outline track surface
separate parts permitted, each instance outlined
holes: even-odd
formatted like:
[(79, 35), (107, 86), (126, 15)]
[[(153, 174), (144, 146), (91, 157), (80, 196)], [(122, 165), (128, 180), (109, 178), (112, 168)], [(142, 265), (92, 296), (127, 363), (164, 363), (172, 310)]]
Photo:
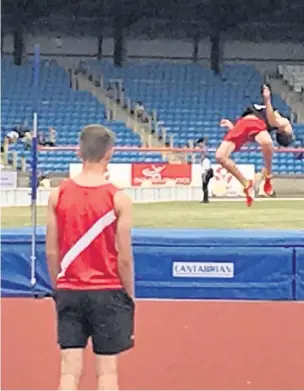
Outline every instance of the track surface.
[[(304, 303), (262, 302), (241, 302), (139, 301), (137, 305), (136, 340), (136, 348), (121, 357), (121, 388), (137, 390), (169, 390), (230, 389), (241, 390), (252, 389), (257, 390), (274, 389), (279, 390), (304, 389)], [(2, 390), (49, 390), (58, 388), (59, 362), (58, 350), (56, 346), (56, 328), (54, 308), (52, 300), (16, 299), (2, 299)], [(88, 350), (86, 358), (86, 369), (81, 384), (82, 389), (95, 389), (93, 356)]]

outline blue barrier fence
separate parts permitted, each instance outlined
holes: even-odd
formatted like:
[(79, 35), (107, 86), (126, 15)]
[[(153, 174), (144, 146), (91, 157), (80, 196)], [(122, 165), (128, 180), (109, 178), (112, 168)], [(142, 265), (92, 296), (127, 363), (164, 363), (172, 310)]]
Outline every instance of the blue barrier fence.
[[(304, 230), (297, 231), (219, 230), (180, 230), (134, 229), (133, 237), (136, 283), (136, 297), (141, 298), (199, 299), (237, 299), (260, 300), (304, 300)], [(33, 290), (30, 283), (30, 249), (31, 231), (26, 229), (2, 230), (2, 297), (31, 297), (35, 295), (45, 295), (51, 292), (45, 257), (45, 230), (40, 228), (37, 237), (37, 284)]]

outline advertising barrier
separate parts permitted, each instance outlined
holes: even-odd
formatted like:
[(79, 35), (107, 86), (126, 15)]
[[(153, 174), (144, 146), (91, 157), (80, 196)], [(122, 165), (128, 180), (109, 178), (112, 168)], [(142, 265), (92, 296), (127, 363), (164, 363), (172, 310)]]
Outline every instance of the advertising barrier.
[[(192, 164), (146, 163), (135, 163), (133, 164), (109, 164), (107, 173), (109, 180), (118, 186), (123, 188), (138, 187), (173, 187), (177, 186), (184, 187), (202, 187), (201, 165), (197, 164)], [(242, 186), (235, 178), (219, 165), (213, 165), (214, 175), (210, 182), (209, 186), (210, 196), (221, 197), (244, 197)], [(254, 179), (255, 173), (255, 169), (254, 165), (239, 165), (237, 166), (247, 179)], [(81, 171), (82, 164), (70, 164), (70, 177), (72, 177)]]
[[(214, 176), (211, 180), (209, 184), (209, 190), (210, 196), (219, 197), (243, 197), (244, 193), (243, 188), (239, 181), (230, 174), (222, 166), (218, 165), (213, 165)], [(202, 181), (201, 176), (201, 169), (200, 165), (192, 165), (192, 186), (201, 186)], [(255, 176), (255, 165), (237, 165), (238, 168), (244, 175), (248, 180), (253, 180)]]
[[(135, 270), (135, 290), (137, 298), (160, 299), (226, 299), (269, 300), (304, 300), (304, 230), (223, 230), (171, 229), (133, 229), (132, 236)], [(2, 259), (1, 292), (4, 297), (43, 295), (51, 293), (51, 286), (47, 270), (45, 250), (45, 229), (41, 228), (37, 229), (37, 252), (36, 275), (37, 283), (34, 288), (31, 284), (31, 268), (30, 255), (31, 231), (28, 227), (23, 229), (3, 230), (1, 251)]]
[(167, 186), (184, 185), (188, 186), (191, 185), (192, 179), (192, 166), (189, 164), (166, 164), (168, 163), (161, 164), (137, 163), (132, 165), (131, 173), (132, 171), (131, 184), (133, 186), (160, 186), (162, 185)]
[(2, 189), (13, 189), (17, 188), (17, 172), (15, 171), (7, 171), (1, 170), (1, 180), (0, 185)]
[[(131, 187), (131, 164), (109, 164), (108, 167), (108, 171), (106, 174), (107, 178), (114, 184), (119, 187), (123, 188), (127, 188)], [(71, 178), (77, 175), (81, 172), (82, 168), (82, 164), (76, 163), (72, 163), (74, 164), (70, 164), (69, 174)]]

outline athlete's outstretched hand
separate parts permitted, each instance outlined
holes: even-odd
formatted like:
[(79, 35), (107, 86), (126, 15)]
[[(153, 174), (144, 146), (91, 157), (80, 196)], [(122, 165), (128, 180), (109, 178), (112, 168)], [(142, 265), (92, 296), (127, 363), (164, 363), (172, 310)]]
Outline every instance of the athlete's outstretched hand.
[(220, 126), (222, 127), (226, 127), (230, 129), (233, 128), (233, 124), (230, 120), (226, 119), (222, 119), (220, 122)]
[(264, 85), (263, 88), (263, 98), (267, 100), (270, 99), (271, 95), (271, 92), (268, 86), (266, 85)]

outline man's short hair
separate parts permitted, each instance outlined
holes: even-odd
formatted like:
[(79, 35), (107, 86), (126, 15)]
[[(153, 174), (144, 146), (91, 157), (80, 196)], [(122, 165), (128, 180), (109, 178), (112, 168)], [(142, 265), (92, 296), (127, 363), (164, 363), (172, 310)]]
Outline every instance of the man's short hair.
[(105, 127), (101, 125), (97, 124), (92, 124), (84, 127), (80, 134), (80, 149), (81, 155), (83, 160), (89, 162), (100, 162), (105, 156), (107, 151), (113, 147), (115, 142), (115, 136), (113, 132)]
[(205, 142), (205, 138), (203, 137), (199, 138), (197, 141), (196, 139), (195, 145), (197, 145), (201, 143), (204, 143)]

